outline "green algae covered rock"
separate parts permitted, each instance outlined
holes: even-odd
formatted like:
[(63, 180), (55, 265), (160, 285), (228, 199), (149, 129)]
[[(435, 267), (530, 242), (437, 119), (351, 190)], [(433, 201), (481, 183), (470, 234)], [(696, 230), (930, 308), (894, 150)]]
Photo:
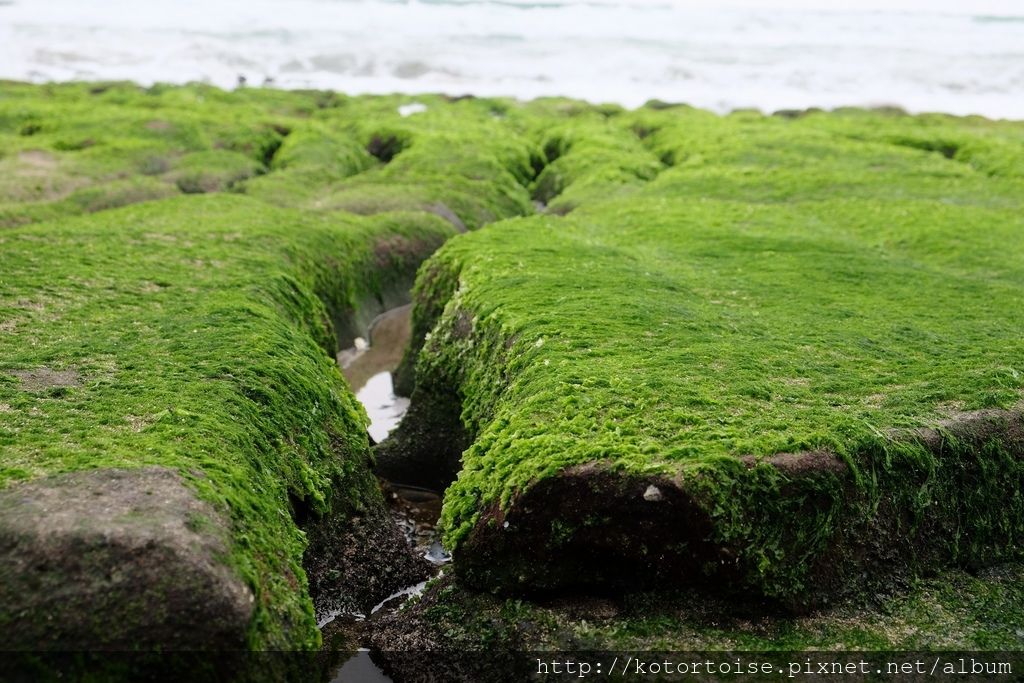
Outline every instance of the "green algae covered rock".
[[(887, 572), (915, 573), (944, 562), (973, 566), (1018, 555), (1024, 526), (1024, 423), (1022, 419), (1024, 292), (1024, 186), (1009, 164), (987, 169), (887, 139), (899, 130), (923, 136), (934, 128), (1012, 155), (1023, 131), (1019, 125), (861, 113), (817, 114), (794, 120), (739, 114), (723, 118), (684, 108), (623, 114), (619, 125), (643, 132), (642, 143), (671, 166), (623, 194), (621, 175), (609, 174), (603, 199), (594, 189), (600, 160), (581, 154), (582, 168), (563, 171), (566, 194), (582, 179), (591, 198), (565, 217), (538, 217), (501, 222), (449, 242), (422, 270), (416, 298), (428, 333), (418, 356), (413, 411), (380, 456), (389, 470), (409, 475), (417, 461), (455, 480), (446, 493), (443, 519), (460, 579), (476, 587), (513, 591), (554, 589), (568, 585), (703, 584), (798, 605), (813, 604)], [(421, 448), (412, 443), (432, 430), (435, 419), (446, 439)], [(632, 143), (622, 146), (622, 160), (637, 154)]]
[[(335, 365), (335, 321), (349, 318), (359, 303), (409, 276), (418, 262), (453, 231), (439, 218), (395, 213), (371, 219), (312, 216), (235, 196), (199, 196), (148, 203), (73, 220), (8, 230), (0, 238), (4, 260), (0, 384), (0, 477), (11, 505), (41, 505), (28, 482), (73, 471), (116, 468), (131, 473), (133, 468), (159, 467), (179, 473), (186, 488), (212, 512), (182, 522), (230, 532), (206, 565), (219, 576), (225, 572), (252, 597), (229, 640), (212, 640), (210, 647), (307, 648), (319, 643), (303, 569), (304, 534), (295, 524), (298, 517), (369, 515), (383, 503), (367, 467), (369, 455), (364, 416)], [(23, 534), (4, 524), (4, 586), (19, 586), (17, 558), (27, 551)], [(0, 616), (4, 631), (33, 638), (23, 620), (40, 618), (39, 610), (6, 600)], [(145, 645), (146, 619), (165, 619), (153, 609), (133, 617), (111, 602), (99, 615), (139, 627), (131, 633)], [(54, 647), (73, 648), (101, 644), (107, 632), (99, 628), (91, 637), (54, 641)], [(409, 245), (394, 257), (381, 245)], [(109, 524), (108, 532), (117, 544), (119, 525)], [(42, 564), (63, 572), (59, 561)], [(20, 514), (5, 503), (5, 513)], [(119, 570), (131, 576), (132, 564)]]
[[(945, 564), (978, 567), (1018, 555), (1024, 517), (1022, 317), (1024, 206), (1020, 123), (859, 111), (715, 115), (680, 106), (625, 110), (554, 98), (530, 102), (433, 96), (350, 97), (318, 92), (107, 84), (3, 85), (0, 96), (0, 632), (19, 635), (10, 647), (311, 650), (321, 645), (316, 619), (331, 610), (363, 611), (425, 574), (390, 522), (371, 468), (397, 482), (447, 489), (442, 523), (456, 555), (455, 586), (518, 594), (572, 587), (696, 586), (804, 607), (874, 579)], [(417, 268), (412, 344), (396, 379), (414, 404), (398, 432), (371, 453), (364, 416), (332, 357), (385, 308), (404, 303)]]
[(320, 644), (315, 618), (334, 610), (365, 611), (391, 593), (425, 577), (425, 565), (413, 557), (389, 518), (372, 474), (365, 415), (338, 372), (333, 356), (385, 308), (405, 303), (417, 265), (455, 231), (530, 210), (532, 138), (495, 121), (490, 104), (471, 102), (458, 106), (430, 97), (431, 113), (403, 119), (400, 98), (348, 98), (316, 92), (222, 91), (204, 86), (142, 88), (124, 83), (32, 86), (5, 82), (0, 95), (0, 248), (3, 264), (0, 304), (0, 487), (4, 499), (0, 543), (5, 591), (0, 620), (9, 648), (310, 649)]

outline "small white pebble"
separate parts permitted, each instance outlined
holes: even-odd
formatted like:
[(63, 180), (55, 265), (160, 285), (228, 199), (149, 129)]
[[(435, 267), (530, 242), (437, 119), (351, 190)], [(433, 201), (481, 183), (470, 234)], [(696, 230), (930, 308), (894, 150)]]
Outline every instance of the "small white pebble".
[(356, 337), (353, 342), (354, 347), (358, 350), (363, 350), (367, 349), (369, 345), (366, 340), (361, 337)]
[(509, 522), (507, 521), (506, 520), (503, 524), (503, 528), (507, 529), (508, 527), (509, 529)]
[(657, 502), (663, 500), (663, 495), (659, 488), (653, 485), (649, 485), (643, 495), (644, 500), (650, 502)]

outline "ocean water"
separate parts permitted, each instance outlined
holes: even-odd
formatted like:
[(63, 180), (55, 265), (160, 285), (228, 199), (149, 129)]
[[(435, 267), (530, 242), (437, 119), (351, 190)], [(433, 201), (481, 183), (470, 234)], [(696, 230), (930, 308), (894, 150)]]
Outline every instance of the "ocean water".
[(249, 85), (330, 88), (352, 93), (419, 92), (518, 96), (564, 95), (634, 106), (652, 98), (687, 103), (719, 111), (750, 107), (766, 110), (838, 105), (897, 105), (908, 109), (1024, 119), (1024, 0), (744, 0), (233, 0), (0, 0), (0, 77), (21, 80), (128, 79), (144, 83), (202, 81), (233, 88), (243, 76)]

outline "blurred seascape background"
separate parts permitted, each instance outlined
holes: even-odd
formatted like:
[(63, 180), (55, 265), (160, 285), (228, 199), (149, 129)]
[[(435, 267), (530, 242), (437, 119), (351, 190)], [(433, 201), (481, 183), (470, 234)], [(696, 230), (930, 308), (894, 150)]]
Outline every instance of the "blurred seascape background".
[(851, 2), (792, 0), (714, 2), (705, 0), (185, 0), (163, 3), (122, 0), (0, 0), (0, 78), (35, 81), (124, 79), (142, 83), (202, 81), (234, 88), (242, 75), (249, 86), (334, 89), (348, 93), (426, 92), (533, 97), (556, 94), (636, 107), (652, 97), (722, 111), (750, 107), (768, 111), (784, 108), (896, 105), (913, 112), (932, 111), (1024, 119), (1024, 6), (1017, 0), (903, 0)]

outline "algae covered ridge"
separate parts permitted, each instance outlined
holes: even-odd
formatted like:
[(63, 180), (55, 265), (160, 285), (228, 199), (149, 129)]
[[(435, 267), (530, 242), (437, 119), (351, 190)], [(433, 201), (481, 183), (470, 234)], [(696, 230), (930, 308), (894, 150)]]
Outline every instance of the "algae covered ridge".
[[(442, 523), (455, 572), (425, 603), (454, 590), (518, 598), (570, 589), (698, 590), (725, 598), (739, 594), (799, 612), (894, 576), (910, 579), (938, 566), (975, 568), (1019, 559), (1024, 520), (1024, 361), (1024, 124), (981, 119), (854, 110), (718, 115), (657, 102), (633, 111), (572, 101), (344, 95), (320, 92), (101, 84), (29, 85), (2, 82), (0, 93), (0, 631), (16, 635), (9, 648), (317, 649), (324, 604), (359, 611), (424, 576), (388, 519), (374, 472), (399, 483), (445, 490)], [(395, 435), (371, 448), (364, 415), (333, 359), (382, 310), (406, 302), (414, 279), (413, 340), (395, 382), (413, 404)]]
[[(33, 86), (5, 83), (0, 90), (0, 123), (3, 133), (0, 251), (0, 464), (3, 570), (0, 627), (16, 647), (66, 649), (110, 647), (303, 649), (321, 644), (302, 556), (318, 521), (345, 528), (345, 520), (388, 519), (370, 464), (365, 416), (332, 359), (382, 309), (403, 302), (420, 261), (458, 230), (528, 209), (529, 144), (495, 135), (489, 106), (475, 104), (406, 122), (397, 114), (398, 98), (351, 100), (325, 93), (225, 92), (205, 87), (142, 89), (128, 84)], [(397, 564), (375, 557), (373, 590), (349, 585), (333, 601), (364, 610), (409, 581), (387, 575)], [(471, 149), (449, 143), (450, 117), (459, 117)], [(137, 487), (152, 494), (121, 510), (120, 491)], [(328, 562), (322, 571), (346, 581), (348, 568)], [(226, 595), (231, 609), (218, 610), (216, 596)], [(94, 492), (75, 508), (80, 489)]]
[[(435, 315), (416, 366), (414, 405), (442, 401), (457, 386), (456, 410), (469, 444), (445, 502), (444, 522), (461, 577), (481, 587), (548, 589), (569, 584), (695, 581), (793, 604), (815, 604), (865, 573), (922, 570), (949, 562), (976, 565), (1017, 555), (1022, 527), (1021, 335), (1022, 142), (1020, 125), (854, 111), (768, 118), (743, 112), (722, 118), (682, 108), (603, 116), (591, 113), (563, 129), (552, 127), (542, 142), (551, 162), (537, 179), (557, 214), (512, 220), (451, 240), (421, 271), (416, 302)], [(401, 444), (394, 459), (419, 457), (414, 444)]]

